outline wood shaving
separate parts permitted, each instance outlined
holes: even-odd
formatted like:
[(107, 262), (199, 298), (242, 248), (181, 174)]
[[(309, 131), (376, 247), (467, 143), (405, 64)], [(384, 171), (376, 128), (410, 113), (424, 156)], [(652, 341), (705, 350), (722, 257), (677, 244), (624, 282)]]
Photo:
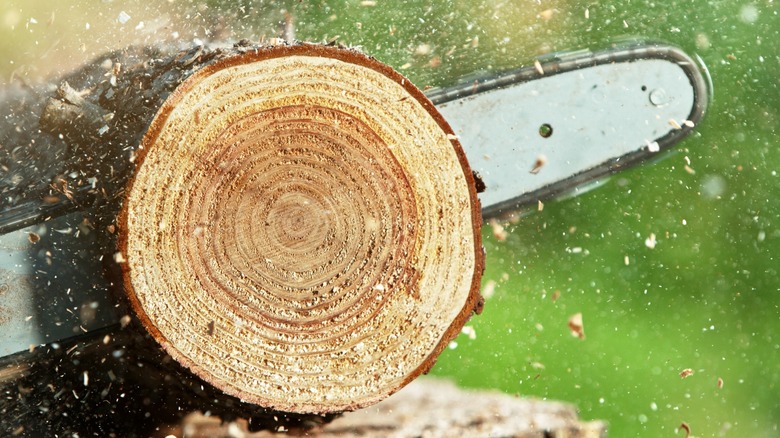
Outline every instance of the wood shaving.
[(493, 236), (499, 241), (505, 241), (508, 236), (508, 234), (503, 225), (499, 223), (496, 219), (491, 219), (489, 222), (493, 232)]
[(536, 70), (540, 75), (544, 75), (544, 73), (545, 73), (541, 64), (539, 60), (535, 60), (534, 62), (534, 66)]
[(476, 338), (476, 332), (473, 326), (464, 326), (461, 331), (461, 333), (465, 335), (471, 340), (475, 340)]
[(685, 431), (686, 433), (685, 437), (688, 438), (690, 437), (691, 431), (689, 426), (686, 422), (682, 422), (679, 427), (678, 430), (681, 429)]
[(568, 322), (568, 326), (571, 332), (572, 336), (576, 337), (582, 340), (585, 339), (583, 319), (582, 313), (576, 313), (569, 318)]
[(415, 55), (422, 56), (430, 54), (432, 49), (430, 45), (425, 43), (419, 45), (415, 48), (414, 53)]
[(481, 293), (482, 295), (486, 300), (491, 298), (494, 294), (495, 292), (495, 288), (497, 284), (496, 281), (492, 280), (488, 280), (483, 287)]
[(533, 167), (530, 171), (531, 174), (538, 174), (542, 167), (546, 164), (547, 160), (546, 156), (542, 154), (541, 154), (537, 156), (537, 157)]
[(657, 142), (653, 141), (655, 142), (646, 141), (647, 150), (650, 152), (656, 152), (660, 151), (660, 146)]
[(694, 374), (694, 370), (690, 368), (685, 368), (687, 369), (682, 370), (679, 374), (682, 380)]

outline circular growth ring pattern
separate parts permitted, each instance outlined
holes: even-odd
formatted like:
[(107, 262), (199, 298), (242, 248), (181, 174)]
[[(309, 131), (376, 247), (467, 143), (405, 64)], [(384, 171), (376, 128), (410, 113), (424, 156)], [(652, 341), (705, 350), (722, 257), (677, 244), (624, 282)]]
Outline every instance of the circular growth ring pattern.
[(480, 233), (481, 218), (472, 175), (454, 134), (422, 93), (390, 68), (354, 51), (311, 45), (262, 48), (218, 61), (194, 73), (166, 100), (147, 133), (120, 218), (124, 276), (129, 298), (144, 326), (174, 359), (214, 386), (245, 401), (282, 411), (322, 413), (350, 410), (376, 403), (427, 370), (477, 307), (479, 282), (483, 267)]

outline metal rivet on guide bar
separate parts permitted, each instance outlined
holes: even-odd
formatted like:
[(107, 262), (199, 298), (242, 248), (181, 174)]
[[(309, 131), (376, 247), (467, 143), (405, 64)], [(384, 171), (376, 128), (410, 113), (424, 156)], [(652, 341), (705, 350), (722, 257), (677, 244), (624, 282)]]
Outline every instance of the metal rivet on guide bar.
[(669, 103), (669, 97), (666, 92), (663, 88), (653, 89), (649, 94), (649, 99), (651, 103), (655, 106), (660, 107), (665, 105)]

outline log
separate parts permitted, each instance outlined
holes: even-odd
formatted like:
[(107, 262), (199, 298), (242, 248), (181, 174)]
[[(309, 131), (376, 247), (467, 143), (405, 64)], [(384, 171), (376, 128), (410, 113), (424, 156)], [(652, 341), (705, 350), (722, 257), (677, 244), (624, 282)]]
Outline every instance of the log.
[(482, 267), (480, 238), (481, 216), (473, 177), (454, 134), (422, 92), (394, 71), (354, 51), (311, 45), (296, 45), (253, 51), (208, 65), (187, 79), (165, 102), (144, 137), (119, 224), (125, 284), (134, 309), (145, 327), (173, 358), (222, 391), (255, 404), (289, 412), (324, 413), (348, 411), (376, 403), (426, 371), (477, 308)]
[[(0, 127), (0, 210), (40, 203), (42, 221), (51, 206), (88, 211), (90, 224), (102, 235), (102, 262), (127, 327), (115, 327), (66, 343), (0, 361), (2, 430), (19, 434), (83, 433), (143, 435), (158, 424), (204, 405), (223, 418), (246, 417), (253, 429), (277, 428), (282, 424), (310, 427), (332, 419), (339, 413), (375, 404), (426, 372), (472, 314), (482, 310), (478, 287), (485, 262), (480, 239), (481, 216), (473, 177), (457, 138), (422, 92), (390, 68), (352, 49), (306, 44), (263, 46), (243, 41), (228, 48), (196, 47), (179, 52), (145, 48), (114, 52), (62, 79), (57, 86), (21, 87), (2, 93), (10, 112)], [(127, 419), (111, 423), (123, 410)]]

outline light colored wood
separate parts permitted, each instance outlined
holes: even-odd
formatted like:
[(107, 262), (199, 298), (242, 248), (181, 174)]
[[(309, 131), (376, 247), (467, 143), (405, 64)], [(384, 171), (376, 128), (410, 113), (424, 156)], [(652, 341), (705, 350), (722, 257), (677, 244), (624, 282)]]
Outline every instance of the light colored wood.
[[(459, 389), (449, 382), (422, 377), (396, 394), (375, 406), (346, 414), (321, 428), (307, 431), (292, 430), (286, 431), (289, 435), (323, 438), (337, 437), (346, 438), (467, 437), (576, 438), (606, 438), (606, 423), (599, 421), (579, 421), (574, 407), (565, 403), (514, 397), (496, 392)], [(190, 438), (213, 437), (254, 438), (271, 438), (280, 435), (269, 431), (249, 433), (243, 421), (222, 424), (219, 419), (195, 414), (186, 418), (180, 427), (165, 431), (171, 434)]]
[(217, 388), (244, 401), (286, 412), (325, 413), (351, 410), (377, 403), (429, 369), (438, 355), (481, 304), (478, 288), (484, 262), (480, 239), (481, 216), (473, 176), (452, 130), (422, 93), (395, 71), (355, 51), (312, 45), (257, 48), (206, 66), (178, 86), (156, 115), (136, 156), (138, 164), (120, 218), (120, 244), (115, 259), (122, 264), (129, 297), (143, 325), (174, 359)]

